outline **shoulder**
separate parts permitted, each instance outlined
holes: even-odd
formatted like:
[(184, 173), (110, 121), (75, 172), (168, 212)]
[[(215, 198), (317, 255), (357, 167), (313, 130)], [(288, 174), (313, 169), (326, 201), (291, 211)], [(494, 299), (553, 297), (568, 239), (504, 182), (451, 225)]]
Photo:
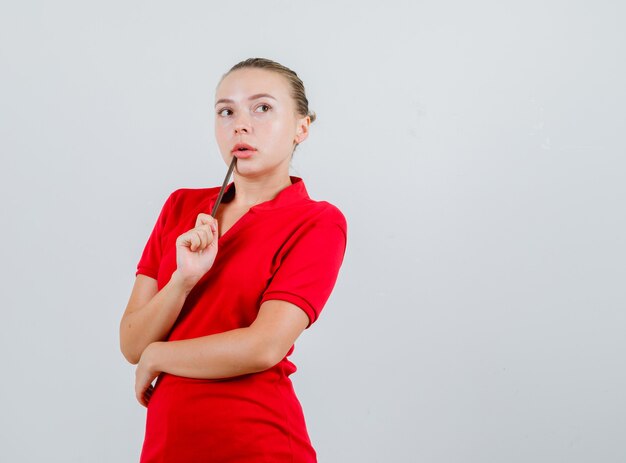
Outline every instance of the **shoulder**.
[(310, 232), (313, 230), (317, 230), (321, 233), (338, 229), (343, 233), (345, 239), (347, 239), (348, 229), (346, 217), (340, 209), (335, 205), (327, 201), (319, 201), (308, 198), (300, 204), (294, 211), (299, 215), (295, 220), (294, 225), (303, 232)]
[(300, 181), (300, 189), (299, 193), (302, 200), (300, 204), (305, 212), (303, 215), (307, 216), (309, 220), (313, 220), (320, 225), (334, 225), (340, 227), (345, 235), (347, 231), (347, 221), (345, 216), (338, 206), (326, 200), (319, 200), (311, 198), (308, 192), (304, 181), (298, 177), (294, 177)]
[(318, 219), (326, 223), (330, 223), (334, 224), (338, 226), (345, 231), (347, 228), (347, 221), (345, 216), (339, 208), (335, 205), (327, 201), (313, 201), (318, 212)]

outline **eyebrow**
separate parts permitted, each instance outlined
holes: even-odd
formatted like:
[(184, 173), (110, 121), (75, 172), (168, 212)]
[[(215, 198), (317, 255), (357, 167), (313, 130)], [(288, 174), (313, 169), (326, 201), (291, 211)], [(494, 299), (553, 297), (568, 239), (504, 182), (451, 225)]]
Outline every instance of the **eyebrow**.
[[(249, 97), (248, 100), (250, 101), (261, 98), (270, 98), (276, 101), (278, 101), (272, 95), (265, 93), (259, 93), (261, 94), (256, 94)], [(230, 99), (220, 99), (215, 103), (215, 107), (216, 106), (221, 103), (234, 103), (234, 101)]]

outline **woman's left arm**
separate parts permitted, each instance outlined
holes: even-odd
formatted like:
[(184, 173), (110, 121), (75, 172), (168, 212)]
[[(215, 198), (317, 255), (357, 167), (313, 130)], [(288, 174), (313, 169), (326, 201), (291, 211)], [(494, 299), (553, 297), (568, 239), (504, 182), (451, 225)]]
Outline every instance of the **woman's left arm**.
[(297, 306), (289, 302), (280, 300), (268, 300), (262, 303), (256, 320), (248, 327), (191, 339), (166, 342), (154, 342), (145, 349), (137, 366), (135, 389), (137, 400), (146, 407), (153, 389), (152, 381), (162, 372), (184, 377), (209, 379), (226, 378), (267, 370), (282, 360), (301, 333), (309, 324), (309, 318), (305, 312)]

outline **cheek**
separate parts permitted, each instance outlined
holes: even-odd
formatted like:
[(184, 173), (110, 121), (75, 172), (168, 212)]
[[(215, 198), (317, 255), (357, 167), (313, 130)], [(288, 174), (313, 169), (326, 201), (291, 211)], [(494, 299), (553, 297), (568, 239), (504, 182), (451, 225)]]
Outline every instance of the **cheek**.
[(258, 121), (256, 127), (259, 131), (270, 136), (273, 140), (277, 141), (280, 139), (288, 138), (293, 135), (291, 134), (292, 128), (290, 124), (283, 120), (279, 119), (272, 120), (266, 119), (268, 120)]
[(230, 145), (231, 141), (229, 138), (229, 130), (222, 126), (223, 125), (217, 126), (216, 124), (215, 129), (215, 139), (217, 143), (219, 150), (223, 155), (230, 150)]
[(215, 135), (218, 142), (218, 143), (222, 143), (226, 141), (231, 129), (228, 122), (220, 122), (215, 124)]

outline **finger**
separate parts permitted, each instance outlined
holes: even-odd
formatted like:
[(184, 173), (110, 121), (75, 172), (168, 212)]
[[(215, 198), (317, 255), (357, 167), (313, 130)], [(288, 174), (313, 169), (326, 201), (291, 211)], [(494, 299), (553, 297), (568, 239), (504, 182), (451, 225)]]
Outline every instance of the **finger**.
[(213, 221), (215, 220), (211, 215), (203, 213), (199, 213), (197, 217), (195, 226), (197, 227), (201, 225), (209, 224)]
[(200, 244), (199, 249), (202, 250), (209, 246), (213, 238), (212, 233), (208, 225), (204, 225), (196, 228), (199, 237), (201, 241)]
[(217, 219), (207, 214), (199, 214), (197, 220), (196, 227), (199, 224), (205, 225), (209, 228), (206, 229), (213, 231), (214, 239), (217, 241), (219, 233), (218, 223)]
[(203, 242), (202, 234), (201, 230), (196, 228), (189, 232), (191, 236), (192, 242), (191, 247), (190, 245), (190, 250), (195, 252), (196, 251), (201, 250), (203, 247), (202, 240)]
[(176, 243), (177, 246), (183, 246), (188, 248), (192, 251), (195, 251), (200, 243), (200, 239), (194, 229), (184, 233), (177, 238)]
[(219, 251), (218, 250), (219, 230), (219, 226), (216, 219), (214, 222), (210, 224), (211, 240), (209, 246), (214, 248), (215, 252)]
[(188, 232), (185, 232), (178, 237), (176, 241), (176, 246), (182, 246), (189, 247), (190, 245), (190, 241)]
[(144, 398), (143, 396), (143, 392), (141, 391), (136, 391), (136, 398), (141, 405), (145, 407), (147, 407), (147, 403)]
[(215, 242), (215, 246), (216, 245), (219, 238), (219, 226), (218, 222), (215, 218), (214, 220), (210, 225), (210, 229), (212, 233), (212, 241)]
[(152, 395), (153, 389), (154, 391), (154, 387), (151, 383), (148, 387), (140, 391), (136, 394), (138, 402), (145, 407), (147, 407)]

